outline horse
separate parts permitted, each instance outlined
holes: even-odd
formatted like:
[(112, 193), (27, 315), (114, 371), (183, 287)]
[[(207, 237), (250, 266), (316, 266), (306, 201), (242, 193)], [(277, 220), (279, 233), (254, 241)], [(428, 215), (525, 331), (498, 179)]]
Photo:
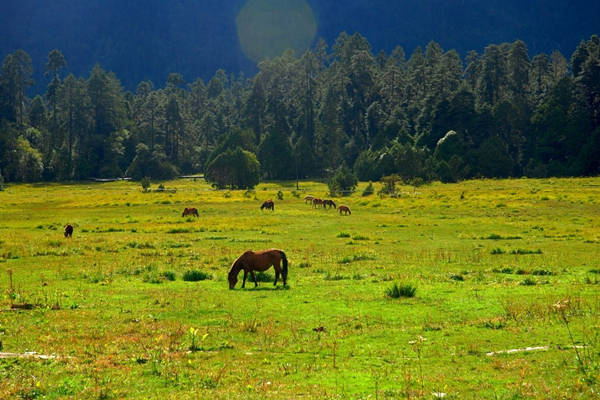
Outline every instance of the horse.
[(195, 208), (185, 208), (182, 214), (182, 217), (189, 215), (193, 215), (197, 217), (199, 217), (199, 214), (197, 209)]
[(280, 274), (282, 275), (283, 285), (286, 286), (288, 271), (288, 261), (286, 255), (282, 250), (274, 249), (268, 249), (254, 252), (249, 250), (245, 252), (234, 261), (228, 274), (229, 290), (234, 289), (238, 279), (239, 272), (244, 269), (244, 276), (242, 286), (244, 288), (248, 272), (252, 275), (256, 288), (258, 285), (254, 271), (264, 271), (273, 266), (275, 270), (275, 278), (274, 285), (276, 285)]
[(305, 203), (305, 204), (309, 203), (312, 204), (314, 197), (315, 196), (309, 195), (308, 195), (304, 197)]
[(64, 228), (64, 237), (67, 238), (72, 238), (73, 230), (73, 226), (70, 224), (66, 224)]
[(269, 199), (270, 200), (267, 200), (262, 204), (260, 208), (261, 210), (265, 209), (274, 211), (274, 204), (273, 200)]
[(338, 208), (339, 213), (342, 214), (343, 211), (345, 215), (351, 214), (350, 208), (348, 206), (344, 205), (340, 205)]
[(327, 199), (323, 200), (323, 206), (324, 208), (333, 207), (335, 210), (336, 206), (336, 205), (334, 201), (332, 200)]
[(323, 206), (323, 200), (319, 198), (314, 198), (312, 202), (313, 202), (313, 207), (316, 208), (318, 206)]

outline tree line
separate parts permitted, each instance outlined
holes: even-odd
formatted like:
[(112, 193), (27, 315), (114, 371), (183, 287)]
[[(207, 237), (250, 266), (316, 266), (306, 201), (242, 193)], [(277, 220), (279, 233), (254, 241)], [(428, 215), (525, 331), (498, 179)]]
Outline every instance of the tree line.
[(463, 58), (454, 50), (445, 51), (434, 41), (407, 56), (400, 45), (390, 53), (373, 54), (369, 42), (359, 34), (341, 33), (330, 49), (322, 39), (298, 58), (291, 50), (276, 58), (261, 61), (257, 75), (248, 78), (218, 70), (207, 83), (200, 79), (187, 84), (179, 73), (170, 73), (163, 88), (150, 81), (141, 81), (134, 92), (124, 90), (117, 76), (95, 65), (87, 78), (67, 74), (68, 62), (59, 50), (50, 51), (45, 69), (48, 81), (46, 92), (29, 99), (26, 92), (33, 83), (31, 58), (23, 49), (5, 56), (0, 74), (0, 175), (4, 181), (77, 180), (93, 177), (121, 177), (167, 179), (184, 173), (202, 172), (218, 187), (252, 187), (261, 179), (329, 178), (344, 168), (363, 180), (375, 181), (394, 174), (406, 181), (439, 179), (446, 182), (476, 177), (533, 177), (594, 175), (600, 173), (600, 39), (595, 35), (580, 42), (568, 61), (559, 51), (530, 58), (524, 41), (488, 45), (481, 55), (473, 50)]

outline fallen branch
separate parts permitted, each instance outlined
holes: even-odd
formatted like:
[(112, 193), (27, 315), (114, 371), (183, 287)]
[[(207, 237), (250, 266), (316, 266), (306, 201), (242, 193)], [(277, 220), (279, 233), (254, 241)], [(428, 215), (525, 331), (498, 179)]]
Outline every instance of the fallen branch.
[[(510, 354), (523, 352), (542, 351), (546, 351), (550, 349), (550, 346), (534, 346), (532, 347), (520, 348), (495, 351), (486, 353), (487, 356), (492, 356), (500, 354)], [(557, 346), (557, 348), (561, 350), (574, 349), (580, 349), (586, 346), (577, 345), (575, 346)]]
[(15, 358), (26, 358), (49, 359), (57, 359), (61, 357), (54, 355), (47, 355), (39, 354), (35, 352), (14, 353), (4, 352), (0, 352), (0, 359)]

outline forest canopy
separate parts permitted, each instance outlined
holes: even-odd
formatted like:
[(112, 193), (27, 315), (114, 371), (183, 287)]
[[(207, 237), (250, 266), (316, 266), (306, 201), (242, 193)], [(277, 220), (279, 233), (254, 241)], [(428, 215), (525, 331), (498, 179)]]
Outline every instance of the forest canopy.
[(322, 39), (299, 57), (289, 50), (278, 57), (261, 61), (257, 75), (248, 78), (218, 70), (209, 81), (185, 82), (181, 74), (174, 72), (167, 77), (165, 87), (157, 88), (152, 81), (141, 81), (134, 93), (124, 90), (116, 75), (96, 65), (86, 78), (68, 74), (68, 62), (59, 50), (50, 51), (45, 70), (48, 82), (46, 92), (29, 99), (27, 92), (33, 83), (31, 57), (21, 49), (4, 57), (0, 73), (0, 175), (4, 181), (77, 180), (93, 177), (122, 177), (168, 179), (181, 173), (204, 172), (219, 187), (252, 187), (262, 179), (330, 178), (345, 164), (362, 180), (378, 180), (385, 176), (397, 175), (407, 182), (415, 179), (453, 181), (475, 177), (566, 176), (595, 175), (600, 172), (600, 39), (595, 35), (581, 42), (568, 60), (560, 53), (529, 55), (524, 41), (488, 45), (482, 54), (472, 51), (462, 57), (454, 50), (446, 51), (433, 41), (407, 56), (400, 45), (390, 54), (372, 54), (370, 43), (362, 35), (341, 33), (330, 50)]

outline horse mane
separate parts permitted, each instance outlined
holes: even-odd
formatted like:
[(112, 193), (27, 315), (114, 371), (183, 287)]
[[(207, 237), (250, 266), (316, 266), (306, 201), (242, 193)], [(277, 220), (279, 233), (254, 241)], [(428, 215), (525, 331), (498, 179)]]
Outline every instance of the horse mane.
[(238, 272), (241, 267), (238, 265), (249, 255), (253, 253), (251, 250), (247, 250), (235, 260), (231, 266), (230, 272), (234, 270), (234, 268), (238, 268)]

